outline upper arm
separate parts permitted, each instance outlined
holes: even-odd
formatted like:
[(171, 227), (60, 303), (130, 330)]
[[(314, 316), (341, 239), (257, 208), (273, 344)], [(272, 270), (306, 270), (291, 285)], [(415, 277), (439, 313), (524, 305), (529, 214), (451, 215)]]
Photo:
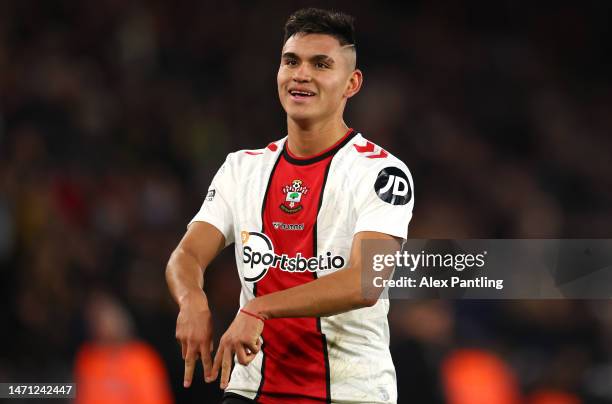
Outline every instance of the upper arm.
[(234, 242), (234, 213), (232, 207), (236, 186), (232, 169), (232, 154), (230, 154), (224, 163), (219, 169), (213, 179), (209, 187), (200, 209), (190, 222), (189, 227), (198, 222), (205, 222), (213, 226), (221, 233), (224, 238), (225, 246)]
[(201, 269), (205, 269), (208, 265), (226, 245), (233, 243), (233, 227), (234, 217), (232, 207), (232, 192), (235, 187), (232, 169), (232, 154), (230, 154), (215, 175), (207, 191), (200, 209), (188, 224), (186, 232), (175, 251), (175, 255), (185, 254), (195, 259)]
[(353, 238), (350, 255), (350, 268), (358, 268), (360, 272), (363, 267), (371, 269), (371, 263), (363, 262), (363, 257), (367, 257), (370, 253), (374, 252), (378, 254), (385, 254), (389, 253), (393, 254), (401, 249), (402, 239), (385, 233), (370, 231), (357, 232)]
[(374, 281), (375, 276), (384, 279), (390, 279), (394, 269), (393, 267), (386, 267), (380, 271), (373, 270), (373, 258), (375, 254), (393, 255), (402, 248), (403, 239), (384, 233), (369, 231), (364, 231), (356, 234), (353, 238), (350, 256), (350, 261), (349, 270), (353, 272), (353, 279), (361, 285), (357, 286), (366, 305), (371, 306), (375, 304), (380, 296), (384, 288), (376, 287)]
[(188, 254), (197, 260), (200, 268), (205, 269), (208, 265), (220, 252), (224, 248), (226, 241), (224, 235), (214, 226), (206, 222), (197, 221), (190, 224), (185, 234), (179, 243), (177, 251)]
[(355, 235), (361, 232), (378, 232), (405, 239), (407, 238), (408, 226), (411, 219), (414, 201), (414, 187), (411, 175), (407, 167), (400, 161), (396, 159), (391, 161), (382, 161), (368, 167), (366, 172), (355, 186), (355, 205), (356, 221), (354, 231)]

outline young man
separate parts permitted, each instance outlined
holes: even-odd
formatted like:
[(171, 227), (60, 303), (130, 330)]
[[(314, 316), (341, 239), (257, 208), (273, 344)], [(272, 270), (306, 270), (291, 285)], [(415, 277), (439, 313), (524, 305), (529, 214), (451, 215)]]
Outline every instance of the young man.
[[(207, 383), (215, 380), (221, 372), (221, 388), (225, 389), (224, 403), (256, 402), (265, 404), (331, 402), (354, 403), (395, 403), (397, 398), (395, 373), (389, 350), (388, 301), (364, 297), (361, 287), (361, 276), (369, 264), (361, 262), (361, 240), (377, 239), (401, 241), (406, 238), (413, 207), (412, 180), (407, 167), (391, 154), (364, 138), (344, 123), (343, 114), (347, 100), (361, 90), (362, 72), (356, 68), (356, 53), (352, 18), (344, 14), (308, 8), (292, 15), (285, 26), (285, 39), (277, 78), (280, 101), (287, 114), (288, 136), (261, 149), (231, 153), (214, 178), (201, 209), (192, 220), (184, 237), (170, 258), (166, 272), (170, 291), (180, 307), (176, 330), (185, 363), (185, 388), (190, 386), (196, 361), (201, 358)], [(235, 242), (236, 263), (242, 286), (240, 301), (241, 309), (221, 340), (213, 362), (211, 317), (203, 287), (203, 271), (220, 251)], [(232, 370), (234, 355), (237, 362)]]

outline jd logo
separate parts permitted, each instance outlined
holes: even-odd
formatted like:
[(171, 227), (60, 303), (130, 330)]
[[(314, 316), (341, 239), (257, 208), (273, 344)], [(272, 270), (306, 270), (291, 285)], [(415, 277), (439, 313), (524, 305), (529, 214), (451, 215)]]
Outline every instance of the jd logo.
[(380, 199), (388, 203), (395, 205), (406, 205), (411, 199), (412, 195), (412, 191), (408, 180), (408, 176), (400, 169), (396, 167), (387, 167), (379, 172), (374, 187), (374, 189)]

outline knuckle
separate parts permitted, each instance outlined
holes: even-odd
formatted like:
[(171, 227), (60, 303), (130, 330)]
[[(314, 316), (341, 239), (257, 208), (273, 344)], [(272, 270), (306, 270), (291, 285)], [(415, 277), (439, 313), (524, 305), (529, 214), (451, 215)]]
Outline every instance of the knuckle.
[(196, 336), (192, 335), (188, 337), (187, 340), (190, 344), (197, 345), (201, 344), (200, 343), (200, 339)]

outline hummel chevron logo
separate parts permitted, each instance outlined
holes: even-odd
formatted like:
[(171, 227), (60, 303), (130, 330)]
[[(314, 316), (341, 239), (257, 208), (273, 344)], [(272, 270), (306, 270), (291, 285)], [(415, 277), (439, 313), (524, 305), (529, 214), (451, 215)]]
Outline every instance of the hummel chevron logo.
[(375, 148), (375, 145), (369, 141), (368, 140), (365, 146), (360, 146), (356, 144), (354, 146), (359, 153), (373, 152)]
[(355, 144), (353, 144), (358, 153), (365, 154), (365, 157), (373, 159), (376, 158), (385, 158), (389, 155), (384, 149), (380, 148), (378, 152), (375, 152), (376, 147), (371, 141), (367, 141), (366, 145), (362, 146)]

